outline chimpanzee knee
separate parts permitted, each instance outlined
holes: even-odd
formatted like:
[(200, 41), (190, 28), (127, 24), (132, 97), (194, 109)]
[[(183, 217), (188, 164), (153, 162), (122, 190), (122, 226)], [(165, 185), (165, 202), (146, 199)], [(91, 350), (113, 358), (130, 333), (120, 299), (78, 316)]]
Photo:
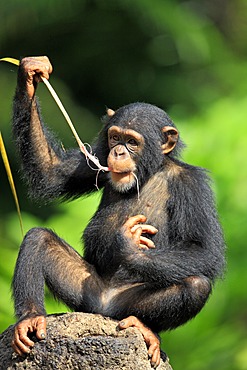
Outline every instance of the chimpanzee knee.
[(209, 296), (212, 290), (210, 280), (205, 277), (196, 276), (192, 276), (185, 279), (185, 283), (189, 288), (196, 299), (201, 300), (203, 300), (205, 304), (205, 302)]
[(55, 235), (51, 230), (44, 228), (38, 227), (37, 227), (30, 229), (26, 234), (22, 244), (26, 244), (26, 242), (29, 246), (30, 247), (35, 247), (38, 245), (45, 245), (49, 242), (52, 235), (56, 236)]
[(188, 316), (186, 321), (191, 318), (192, 318), (198, 314), (201, 310), (205, 304), (208, 299), (212, 289), (210, 281), (206, 277), (202, 276), (193, 276), (186, 278), (184, 281), (185, 296), (187, 296), (187, 303), (186, 307), (187, 315)]

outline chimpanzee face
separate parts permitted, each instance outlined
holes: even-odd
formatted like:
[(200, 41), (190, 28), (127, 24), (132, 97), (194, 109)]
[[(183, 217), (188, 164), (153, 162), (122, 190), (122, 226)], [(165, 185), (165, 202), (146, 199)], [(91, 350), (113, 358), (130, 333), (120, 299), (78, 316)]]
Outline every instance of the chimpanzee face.
[(108, 131), (108, 145), (110, 150), (107, 161), (110, 172), (110, 176), (111, 182), (114, 188), (120, 192), (125, 192), (129, 190), (136, 185), (136, 173), (138, 160), (143, 152), (144, 144), (144, 139), (142, 135), (134, 130), (121, 128), (117, 126), (111, 126)]

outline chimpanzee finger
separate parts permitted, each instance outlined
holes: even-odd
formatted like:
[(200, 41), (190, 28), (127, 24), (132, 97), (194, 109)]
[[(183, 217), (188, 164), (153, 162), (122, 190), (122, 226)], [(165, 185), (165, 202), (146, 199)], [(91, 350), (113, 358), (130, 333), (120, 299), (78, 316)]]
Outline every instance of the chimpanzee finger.
[(132, 227), (131, 232), (135, 232), (135, 229), (139, 227), (143, 228), (142, 229), (142, 232), (145, 233), (152, 234), (156, 234), (158, 231), (154, 226), (146, 224), (138, 224), (140, 225), (136, 225)]
[(157, 368), (160, 362), (160, 347), (155, 345), (151, 345), (149, 348), (148, 353), (150, 359), (151, 365), (153, 368)]
[(29, 346), (33, 346), (34, 344), (34, 342), (27, 336), (28, 332), (33, 332), (32, 328), (28, 325), (27, 326), (26, 321), (25, 321), (18, 323), (16, 327), (15, 326), (14, 338), (14, 340), (15, 338), (17, 343), (18, 342), (20, 341), (25, 344), (23, 345)]
[(45, 70), (42, 68), (35, 68), (34, 73), (35, 71), (34, 78), (37, 83), (38, 83), (42, 81), (42, 78), (44, 78), (48, 80), (49, 78), (48, 68), (50, 67), (46, 66), (45, 67), (46, 68)]
[(160, 345), (158, 341), (154, 340), (148, 349), (148, 355), (150, 359), (151, 363), (151, 365), (155, 368), (159, 365), (160, 361)]
[(149, 248), (154, 249), (155, 247), (155, 245), (152, 240), (149, 239), (145, 237), (140, 236), (140, 244), (141, 244), (145, 245), (149, 250)]
[(21, 340), (17, 339), (14, 339), (16, 340), (12, 342), (12, 347), (17, 354), (22, 355), (30, 352), (30, 347), (33, 347), (34, 344), (29, 346), (25, 345)]
[(51, 74), (53, 70), (52, 64), (51, 63), (48, 57), (46, 56), (41, 56), (37, 57), (33, 57), (33, 59), (34, 59), (41, 62), (46, 65), (46, 68), (49, 74)]
[(139, 249), (148, 250), (149, 249), (145, 244), (141, 244), (141, 242), (139, 245)]
[(132, 239), (133, 237), (133, 241), (137, 244), (139, 248), (144, 249), (155, 248), (153, 241), (145, 237), (141, 236), (141, 235), (143, 231), (141, 227), (138, 227), (133, 234)]
[(17, 354), (21, 355), (25, 353), (29, 353), (30, 351), (30, 347), (33, 347), (34, 343), (34, 342), (29, 339), (27, 335), (27, 332), (22, 328), (15, 328), (14, 337), (12, 342), (12, 346), (14, 350)]
[(21, 61), (20, 66), (26, 71), (31, 69), (36, 70), (34, 69), (39, 68), (46, 71), (50, 74), (52, 73), (53, 69), (53, 68), (48, 57), (44, 56), (40, 56), (42, 57), (25, 57), (21, 59)]
[(142, 228), (140, 227), (138, 227), (132, 235), (133, 240), (138, 246), (140, 243), (140, 239), (142, 232)]
[(18, 356), (23, 356), (24, 352), (25, 354), (26, 352), (25, 353), (23, 349), (23, 351), (20, 349), (19, 348), (16, 344), (14, 340), (11, 342), (11, 344), (12, 348), (16, 354), (20, 355)]
[(130, 230), (136, 225), (138, 225), (140, 223), (145, 222), (147, 218), (143, 215), (138, 215), (130, 217), (129, 217), (127, 221), (124, 223), (124, 227)]
[(36, 325), (35, 323), (36, 331), (36, 337), (39, 339), (45, 339), (46, 335), (46, 321), (45, 317), (41, 316), (36, 318)]
[(139, 227), (138, 226), (140, 222), (144, 222), (146, 221), (146, 217), (143, 215), (138, 215), (130, 217), (129, 217), (122, 227), (122, 231), (125, 236), (133, 239), (133, 235), (134, 236), (134, 240), (138, 245), (139, 243), (139, 238), (137, 241), (138, 235), (141, 235), (142, 231), (141, 232), (139, 231), (137, 235), (133, 234), (131, 231), (131, 229), (135, 226)]

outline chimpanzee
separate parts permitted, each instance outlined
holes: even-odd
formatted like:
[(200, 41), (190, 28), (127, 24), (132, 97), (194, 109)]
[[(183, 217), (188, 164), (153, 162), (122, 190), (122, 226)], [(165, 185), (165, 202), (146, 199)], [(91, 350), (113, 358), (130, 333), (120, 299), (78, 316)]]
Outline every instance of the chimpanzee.
[[(98, 209), (84, 232), (85, 253), (83, 258), (70, 246), (49, 229), (33, 228), (26, 235), (21, 246), (14, 274), (13, 289), (16, 315), (18, 319), (12, 344), (18, 354), (27, 353), (34, 344), (28, 336), (33, 331), (39, 340), (46, 337), (44, 298), (44, 283), (55, 296), (73, 310), (102, 314), (118, 320), (120, 330), (132, 326), (138, 327), (145, 339), (153, 366), (158, 366), (160, 359), (159, 339), (157, 335), (160, 331), (173, 329), (191, 319), (202, 309), (210, 294), (215, 279), (221, 275), (224, 268), (224, 243), (207, 174), (204, 169), (184, 163), (178, 157), (184, 145), (173, 122), (163, 110), (148, 103), (133, 103), (114, 111), (108, 108), (103, 128), (91, 148), (103, 166), (109, 167), (109, 172), (100, 172), (97, 181), (98, 188), (103, 188), (103, 195)], [(72, 199), (96, 190), (95, 185), (96, 173), (81, 151), (62, 149), (42, 122), (38, 103), (35, 97), (36, 87), (41, 78), (49, 78), (52, 68), (47, 57), (28, 57), (21, 60), (18, 75), (18, 82), (14, 101), (13, 130), (25, 174), (33, 196), (50, 200), (55, 198)]]

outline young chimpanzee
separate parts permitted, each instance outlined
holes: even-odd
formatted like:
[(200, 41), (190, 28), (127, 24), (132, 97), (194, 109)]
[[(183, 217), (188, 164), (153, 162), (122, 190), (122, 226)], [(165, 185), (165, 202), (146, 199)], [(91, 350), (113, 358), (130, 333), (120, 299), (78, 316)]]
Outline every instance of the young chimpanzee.
[[(159, 340), (153, 332), (172, 329), (191, 319), (201, 310), (208, 298), (213, 284), (224, 268), (224, 244), (207, 175), (203, 169), (181, 162), (178, 158), (183, 144), (173, 123), (164, 111), (149, 104), (134, 102), (115, 111), (108, 108), (104, 126), (93, 146), (93, 151), (103, 165), (109, 167), (109, 172), (100, 172), (96, 184), (103, 189), (103, 195), (98, 209), (84, 232), (85, 254), (83, 258), (70, 246), (49, 229), (35, 228), (28, 232), (21, 246), (13, 281), (13, 292), (16, 314), (19, 319), (16, 325), (12, 346), (18, 354), (26, 353), (34, 344), (27, 335), (33, 331), (40, 340), (46, 336), (44, 298), (44, 287), (45, 283), (54, 295), (74, 310), (105, 315), (120, 320), (120, 329), (132, 326), (138, 327), (145, 339), (152, 364), (156, 367), (160, 360)], [(36, 87), (41, 77), (48, 78), (52, 68), (47, 57), (31, 57), (22, 59), (18, 74), (18, 82), (14, 103), (13, 131), (22, 161), (24, 173), (33, 195), (50, 200), (59, 197), (63, 199), (75, 198), (95, 190), (96, 175), (80, 150), (63, 150), (43, 124), (35, 96)]]

